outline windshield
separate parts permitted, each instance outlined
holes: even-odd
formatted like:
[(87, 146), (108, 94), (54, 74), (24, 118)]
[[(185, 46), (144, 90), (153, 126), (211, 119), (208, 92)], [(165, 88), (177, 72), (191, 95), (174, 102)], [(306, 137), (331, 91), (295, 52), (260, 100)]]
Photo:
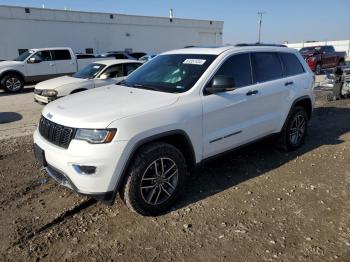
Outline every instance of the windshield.
[(23, 53), (13, 60), (14, 61), (23, 61), (35, 52), (36, 51), (31, 50), (27, 51), (23, 52)]
[(94, 78), (100, 73), (103, 68), (105, 68), (105, 65), (96, 63), (91, 63), (93, 64), (90, 64), (81, 70), (72, 75), (76, 78), (81, 78), (85, 79)]
[(164, 92), (177, 93), (185, 92), (192, 88), (216, 57), (215, 55), (181, 54), (174, 55), (160, 55), (151, 60), (132, 73), (122, 84), (130, 87), (147, 89)]

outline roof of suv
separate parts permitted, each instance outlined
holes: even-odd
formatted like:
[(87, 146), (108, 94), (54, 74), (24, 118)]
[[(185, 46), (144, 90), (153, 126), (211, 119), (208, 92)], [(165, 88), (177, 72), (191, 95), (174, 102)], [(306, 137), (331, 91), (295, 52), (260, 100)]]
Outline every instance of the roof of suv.
[(282, 51), (287, 49), (290, 50), (290, 49), (283, 45), (267, 44), (238, 44), (238, 45), (216, 46), (191, 46), (180, 49), (165, 52), (165, 53), (162, 54), (197, 54), (218, 55), (229, 50), (246, 50), (244, 49), (250, 50), (254, 49), (255, 50), (267, 50)]

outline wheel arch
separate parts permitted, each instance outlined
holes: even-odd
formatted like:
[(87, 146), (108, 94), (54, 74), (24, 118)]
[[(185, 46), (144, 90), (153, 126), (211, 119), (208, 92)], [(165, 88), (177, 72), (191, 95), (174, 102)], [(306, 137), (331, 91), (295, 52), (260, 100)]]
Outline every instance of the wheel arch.
[(86, 91), (89, 89), (83, 88), (79, 88), (77, 89), (76, 89), (70, 92), (70, 94), (78, 93), (79, 92)]
[(121, 188), (125, 182), (127, 176), (127, 172), (131, 164), (137, 153), (142, 147), (155, 142), (162, 142), (167, 143), (176, 147), (184, 156), (187, 166), (188, 170), (191, 171), (195, 169), (196, 165), (196, 158), (194, 149), (191, 141), (188, 135), (185, 131), (181, 130), (173, 130), (154, 135), (140, 140), (134, 145), (128, 158), (121, 172), (120, 178), (118, 179), (112, 198), (108, 203), (111, 204), (114, 202), (117, 193)]
[(25, 79), (25, 77), (23, 73), (17, 70), (11, 69), (10, 70), (6, 70), (0, 73), (0, 80), (1, 82), (3, 78), (8, 75), (14, 74), (20, 76), (24, 83)]
[(301, 97), (300, 97), (295, 100), (294, 101), (291, 106), (289, 110), (288, 114), (286, 118), (283, 126), (281, 130), (283, 130), (288, 122), (289, 119), (293, 111), (296, 106), (300, 106), (304, 108), (305, 108), (307, 114), (309, 119), (310, 120), (312, 116), (313, 107), (312, 106), (312, 101), (310, 97), (311, 96), (306, 95)]

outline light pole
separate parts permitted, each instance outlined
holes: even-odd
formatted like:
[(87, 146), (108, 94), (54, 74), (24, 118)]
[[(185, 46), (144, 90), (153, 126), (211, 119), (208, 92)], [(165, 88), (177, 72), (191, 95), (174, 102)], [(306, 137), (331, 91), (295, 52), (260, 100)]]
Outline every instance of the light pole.
[(267, 13), (265, 12), (258, 12), (259, 18), (259, 28), (258, 39), (258, 43), (260, 43), (261, 39), (261, 32), (262, 22), (263, 14)]

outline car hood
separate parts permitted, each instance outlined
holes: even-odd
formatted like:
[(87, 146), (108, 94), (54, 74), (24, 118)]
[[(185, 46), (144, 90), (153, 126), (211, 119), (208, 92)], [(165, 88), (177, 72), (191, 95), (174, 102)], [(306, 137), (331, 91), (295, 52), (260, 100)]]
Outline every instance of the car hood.
[(61, 77), (60, 77), (48, 80), (38, 83), (35, 87), (35, 89), (41, 89), (39, 90), (48, 89), (55, 89), (61, 86), (73, 84), (74, 85), (78, 85), (83, 83), (88, 82), (88, 79), (77, 78), (69, 76), (63, 76)]
[(17, 61), (1, 61), (0, 64), (0, 68), (12, 68), (18, 66), (23, 65), (23, 62)]
[(113, 121), (150, 111), (157, 110), (175, 103), (179, 99), (179, 94), (159, 92), (148, 90), (115, 85), (108, 86), (94, 89), (68, 96), (50, 103), (43, 109), (43, 115), (47, 118), (56, 123), (67, 126), (79, 128), (106, 128)]

